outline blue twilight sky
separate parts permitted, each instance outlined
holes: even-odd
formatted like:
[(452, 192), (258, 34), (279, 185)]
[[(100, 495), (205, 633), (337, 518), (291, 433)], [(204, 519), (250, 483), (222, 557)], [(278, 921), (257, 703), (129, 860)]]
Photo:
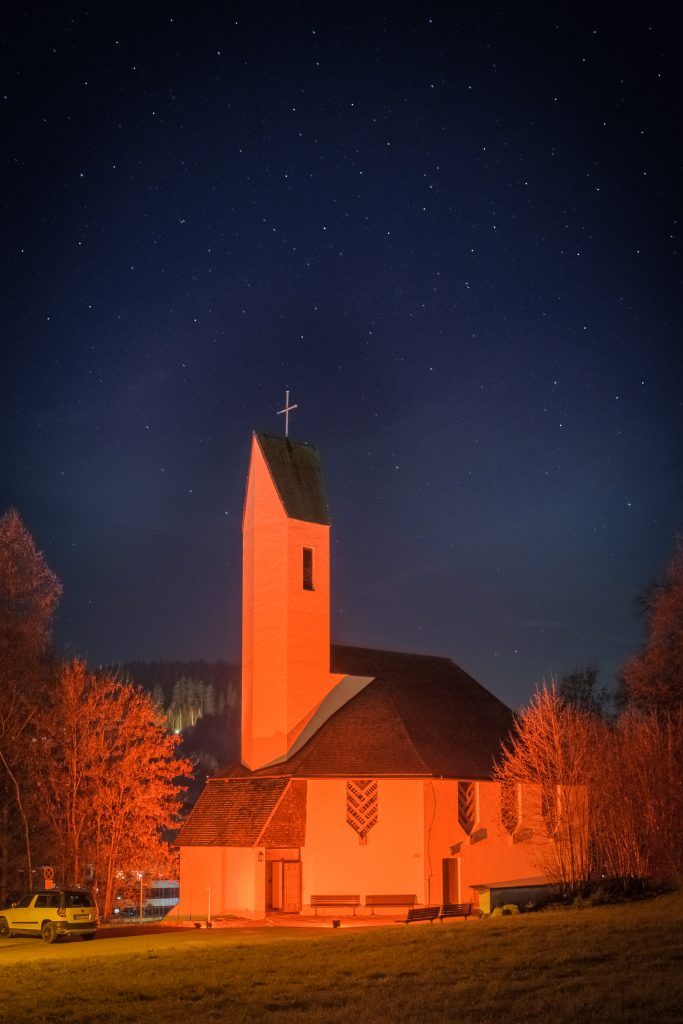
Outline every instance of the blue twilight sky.
[(321, 449), (333, 522), (332, 626), (339, 642), (448, 655), (510, 704), (524, 702), (539, 681), (597, 659), (609, 684), (626, 654), (642, 641), (635, 597), (668, 561), (683, 523), (680, 262), (681, 135), (678, 34), (657, 7), (631, 16), (575, 11), (572, 5), (430, 5), (171, 4), (159, 11), (143, 4), (25, 6), (5, 16), (2, 44), (2, 345), (0, 510), (15, 505), (65, 587), (55, 632), (59, 644), (96, 662), (137, 658), (240, 658), (240, 511), (252, 429), (281, 432), (285, 387), (297, 404), (289, 434)]

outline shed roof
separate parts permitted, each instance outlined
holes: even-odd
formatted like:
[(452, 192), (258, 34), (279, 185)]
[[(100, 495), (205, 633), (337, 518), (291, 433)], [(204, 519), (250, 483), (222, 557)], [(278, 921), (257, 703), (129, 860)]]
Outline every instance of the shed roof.
[(326, 525), (330, 523), (319, 452), (315, 447), (309, 444), (263, 433), (256, 433), (255, 437), (263, 454), (275, 486), (289, 518)]

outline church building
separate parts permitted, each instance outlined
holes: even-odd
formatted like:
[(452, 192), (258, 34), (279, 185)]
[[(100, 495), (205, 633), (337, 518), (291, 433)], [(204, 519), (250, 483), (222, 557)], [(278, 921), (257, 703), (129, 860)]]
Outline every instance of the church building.
[(525, 884), (540, 873), (525, 819), (537, 812), (533, 794), (503, 787), (492, 779), (493, 763), (513, 725), (513, 714), (503, 703), (447, 658), (334, 645), (330, 641), (330, 524), (319, 455), (314, 446), (264, 434), (253, 435), (243, 519), (242, 759), (210, 779), (180, 832), (180, 916), (201, 917), (229, 915), (260, 919), (271, 913), (310, 913), (319, 905), (333, 908), (335, 898), (355, 913), (392, 913), (396, 896), (419, 905), (477, 902), (483, 886)]

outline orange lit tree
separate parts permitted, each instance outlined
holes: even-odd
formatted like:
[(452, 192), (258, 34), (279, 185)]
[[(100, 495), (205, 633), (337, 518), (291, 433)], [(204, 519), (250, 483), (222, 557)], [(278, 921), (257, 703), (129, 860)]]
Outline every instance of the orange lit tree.
[(683, 872), (683, 788), (680, 783), (680, 767), (683, 760), (683, 707), (665, 713), (641, 712), (629, 708), (617, 721), (602, 725), (599, 745), (593, 754), (596, 767), (591, 798), (591, 820), (595, 859), (601, 877), (618, 880), (625, 889), (644, 884), (649, 880), (664, 880), (680, 877)]
[(589, 793), (592, 782), (593, 751), (598, 718), (563, 700), (553, 685), (537, 691), (528, 707), (522, 710), (517, 719), (514, 732), (495, 771), (495, 777), (506, 786), (522, 786), (526, 794), (525, 822), (538, 846), (540, 865), (551, 879), (557, 882), (567, 895), (575, 895), (588, 890), (592, 872), (589, 836)]
[[(52, 620), (62, 589), (57, 578), (47, 565), (16, 510), (11, 509), (0, 518), (0, 891), (5, 891), (16, 876), (10, 865), (16, 860), (17, 841), (23, 845), (27, 880), (32, 880), (32, 862), (29, 821), (30, 786), (26, 785), (27, 752), (30, 748), (26, 740), (37, 692), (52, 674), (49, 653)], [(19, 837), (15, 823), (21, 822)]]
[(680, 767), (683, 762), (683, 708), (645, 712), (630, 708), (614, 721), (566, 703), (553, 688), (540, 690), (520, 716), (496, 773), (501, 782), (525, 787), (527, 812), (524, 819), (539, 847), (539, 866), (570, 895), (582, 894), (590, 887), (616, 884), (626, 890), (683, 875), (683, 788), (680, 783)]
[(191, 763), (176, 756), (177, 738), (166, 731), (164, 718), (148, 694), (113, 677), (92, 675), (81, 660), (63, 664), (55, 686), (41, 710), (36, 726), (35, 759), (32, 774), (41, 797), (61, 878), (71, 884), (90, 883), (96, 890), (105, 920), (111, 916), (118, 874), (147, 869), (165, 858), (164, 830), (173, 827), (179, 809), (183, 778), (191, 775)]

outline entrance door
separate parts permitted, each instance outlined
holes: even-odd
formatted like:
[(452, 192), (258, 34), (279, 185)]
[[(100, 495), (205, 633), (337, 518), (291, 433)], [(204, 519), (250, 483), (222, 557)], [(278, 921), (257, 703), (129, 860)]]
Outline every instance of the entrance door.
[(444, 858), (442, 861), (442, 870), (443, 892), (442, 901), (444, 904), (449, 903), (459, 903), (459, 862), (457, 858)]
[(282, 861), (268, 861), (266, 865), (266, 911), (281, 910), (282, 906), (281, 901), (282, 895)]
[(283, 869), (282, 876), (282, 912), (287, 913), (295, 913), (301, 911), (301, 861), (285, 861), (281, 864)]

